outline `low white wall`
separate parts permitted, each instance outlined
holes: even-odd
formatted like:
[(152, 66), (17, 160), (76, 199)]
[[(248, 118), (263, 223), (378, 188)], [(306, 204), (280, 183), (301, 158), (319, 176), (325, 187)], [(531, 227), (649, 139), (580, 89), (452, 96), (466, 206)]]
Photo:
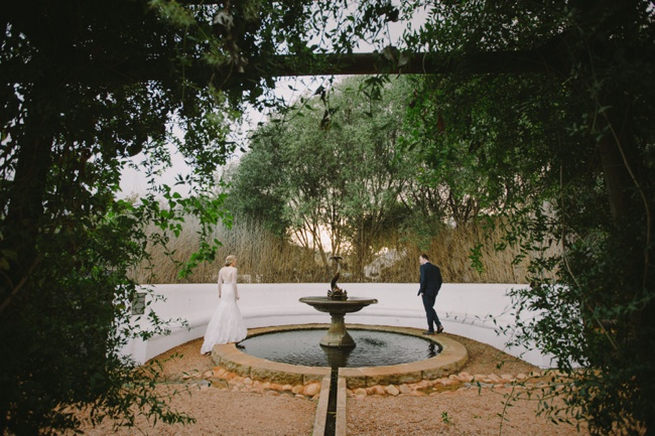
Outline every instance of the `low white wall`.
[[(442, 287), (436, 300), (435, 308), (447, 332), (471, 338), (493, 346), (543, 368), (551, 366), (551, 359), (534, 349), (519, 349), (506, 347), (509, 336), (496, 333), (496, 324), (510, 327), (514, 323), (509, 296), (505, 295), (509, 289), (525, 286), (508, 284), (458, 284), (446, 283)], [(161, 319), (184, 318), (188, 323), (187, 328), (172, 322), (171, 334), (152, 337), (149, 341), (132, 340), (123, 351), (141, 363), (184, 342), (203, 336), (208, 322), (218, 302), (217, 284), (171, 284), (167, 285), (153, 285), (154, 292), (164, 297), (166, 301), (154, 301), (151, 307)], [(321, 283), (293, 283), (289, 284), (237, 284), (240, 296), (239, 306), (248, 328), (276, 325), (329, 322), (329, 315), (315, 310), (311, 307), (298, 301), (302, 296), (325, 296), (329, 285)], [(425, 313), (420, 299), (417, 295), (418, 284), (376, 283), (344, 283), (339, 286), (347, 290), (349, 296), (378, 298), (378, 303), (346, 316), (346, 323), (375, 324), (427, 328)]]

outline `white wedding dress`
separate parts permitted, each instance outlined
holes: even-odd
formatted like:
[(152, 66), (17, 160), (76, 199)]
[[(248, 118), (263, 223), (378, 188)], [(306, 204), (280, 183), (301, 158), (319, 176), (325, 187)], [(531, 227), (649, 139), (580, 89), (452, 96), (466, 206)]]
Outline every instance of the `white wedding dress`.
[[(236, 301), (236, 294), (235, 290), (236, 282), (236, 269), (227, 274), (231, 282), (221, 284), (221, 297), (217, 306), (208, 325), (204, 336), (204, 340), (201, 350), (201, 354), (211, 352), (214, 345), (242, 341), (247, 335), (247, 329), (245, 325)], [(219, 274), (219, 280), (223, 279)]]

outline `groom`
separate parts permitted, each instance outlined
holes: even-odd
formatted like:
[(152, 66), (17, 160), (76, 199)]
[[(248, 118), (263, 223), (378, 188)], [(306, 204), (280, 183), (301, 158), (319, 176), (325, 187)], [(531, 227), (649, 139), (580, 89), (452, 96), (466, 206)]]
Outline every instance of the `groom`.
[(441, 333), (444, 329), (438, 317), (434, 308), (435, 300), (442, 283), (442, 277), (439, 268), (429, 262), (429, 257), (425, 254), (421, 254), (419, 258), (420, 268), (420, 288), (417, 295), (421, 295), (427, 319), (428, 326), (428, 330), (423, 333), (426, 335), (431, 335), (436, 334), (433, 325), (437, 327), (436, 333)]

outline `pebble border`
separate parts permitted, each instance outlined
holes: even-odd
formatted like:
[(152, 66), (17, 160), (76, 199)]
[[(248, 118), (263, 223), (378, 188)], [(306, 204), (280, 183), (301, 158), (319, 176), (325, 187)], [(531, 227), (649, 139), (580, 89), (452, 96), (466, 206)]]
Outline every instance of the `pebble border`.
[[(472, 375), (466, 372), (462, 372), (433, 380), (422, 380), (416, 383), (400, 384), (376, 385), (364, 388), (344, 389), (339, 389), (339, 393), (345, 392), (346, 396), (362, 400), (368, 396), (430, 396), (451, 392), (462, 389), (481, 388), (500, 390), (518, 386), (528, 389), (543, 387), (547, 385), (547, 381), (555, 377), (567, 378), (564, 374), (554, 370), (532, 371), (528, 374), (520, 373), (516, 375), (505, 374), (499, 375), (493, 373)], [(197, 385), (200, 390), (215, 388), (237, 392), (251, 392), (272, 396), (287, 395), (302, 399), (319, 400), (323, 386), (322, 381), (311, 381), (305, 384), (285, 385), (251, 379), (226, 370), (219, 365), (201, 374), (188, 374), (182, 377), (182, 381), (189, 385)], [(345, 385), (345, 379), (341, 376), (338, 380)]]

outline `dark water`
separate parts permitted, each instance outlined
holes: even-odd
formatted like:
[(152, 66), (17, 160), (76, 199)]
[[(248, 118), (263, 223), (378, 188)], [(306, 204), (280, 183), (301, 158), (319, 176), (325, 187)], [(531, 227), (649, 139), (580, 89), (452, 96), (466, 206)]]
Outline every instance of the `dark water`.
[(290, 364), (311, 366), (354, 367), (391, 365), (418, 361), (433, 357), (441, 351), (441, 347), (433, 342), (419, 337), (390, 332), (369, 330), (347, 329), (356, 344), (356, 348), (344, 350), (320, 346), (319, 342), (326, 332), (326, 328), (315, 330), (297, 330), (269, 333), (248, 338), (240, 343), (244, 352), (257, 357)]

